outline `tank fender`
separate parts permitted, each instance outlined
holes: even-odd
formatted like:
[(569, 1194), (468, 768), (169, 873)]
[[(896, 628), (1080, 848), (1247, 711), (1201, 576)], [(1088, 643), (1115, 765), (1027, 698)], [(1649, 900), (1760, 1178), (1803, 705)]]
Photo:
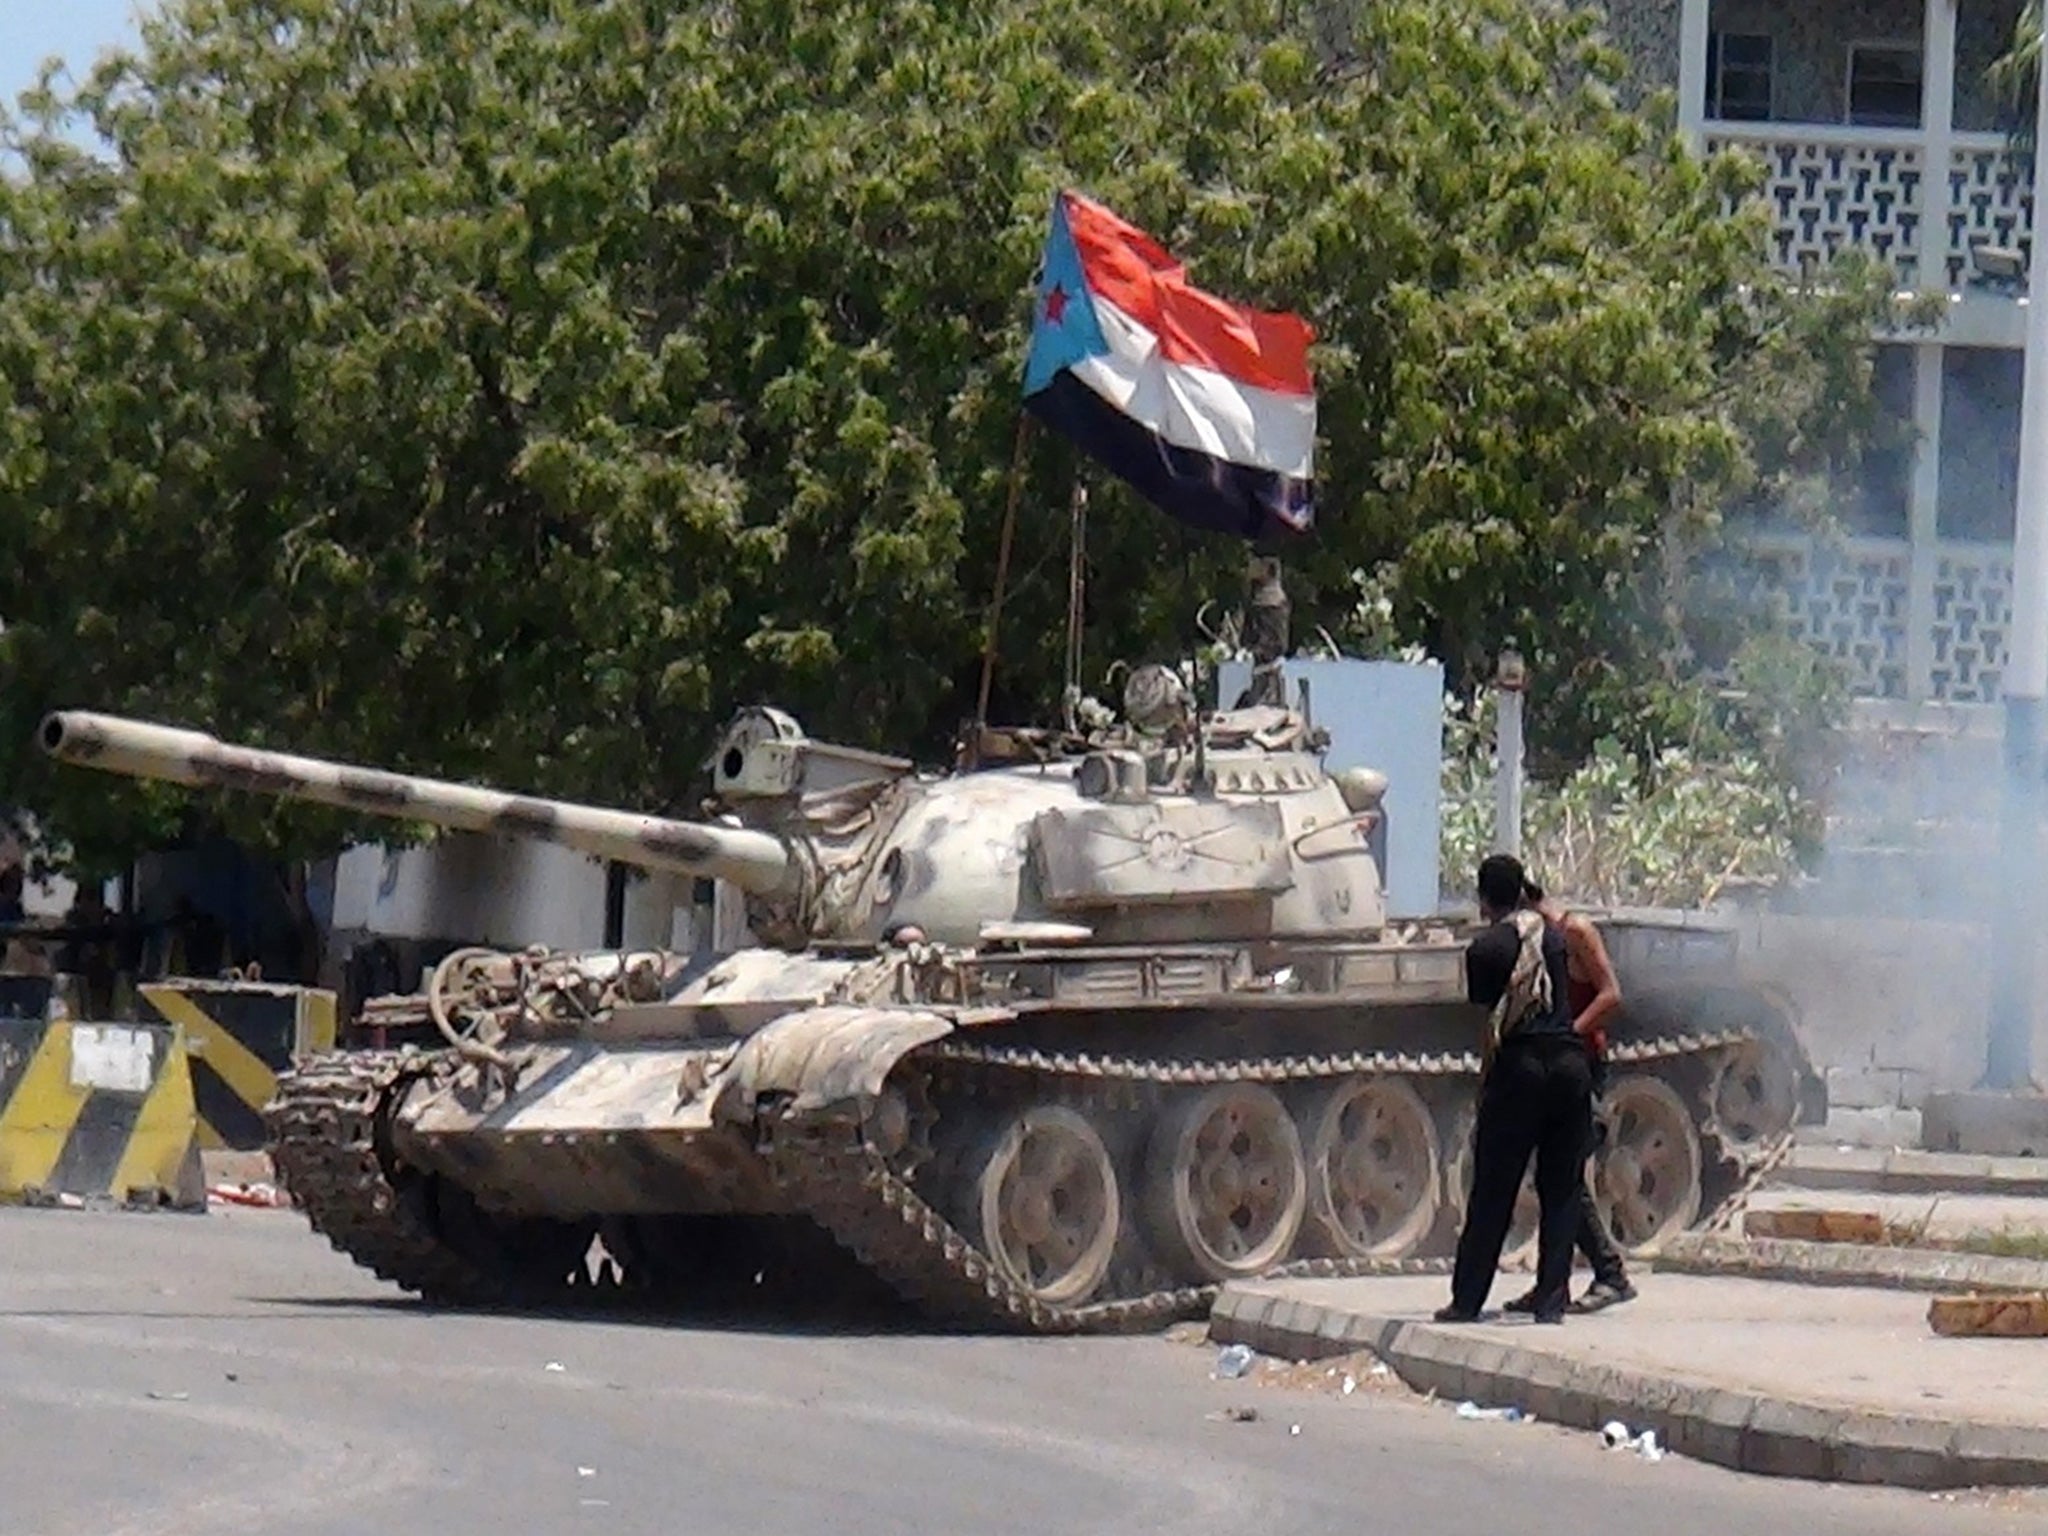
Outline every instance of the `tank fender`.
[(1782, 1050), (1797, 1078), (1798, 1124), (1824, 1124), (1828, 1114), (1828, 1084), (1808, 1053), (1802, 1036), (1803, 1014), (1794, 995), (1776, 983), (1740, 976), (1726, 980), (1666, 976), (1638, 988), (1625, 983), (1623, 1009), (1612, 1036), (1622, 1042), (1666, 1031), (1682, 1033), (1692, 1029), (1750, 1027)]
[(724, 1073), (713, 1115), (729, 1123), (753, 1120), (767, 1102), (781, 1101), (791, 1111), (810, 1114), (846, 1109), (856, 1113), (875, 1098), (891, 1070), (903, 1056), (952, 1032), (956, 1021), (941, 1012), (918, 1008), (831, 1005), (784, 1014), (744, 1039)]

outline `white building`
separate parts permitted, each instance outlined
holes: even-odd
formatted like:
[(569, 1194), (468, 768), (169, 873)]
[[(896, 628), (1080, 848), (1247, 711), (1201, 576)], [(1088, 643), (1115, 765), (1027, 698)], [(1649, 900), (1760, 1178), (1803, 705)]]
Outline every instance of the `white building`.
[(2025, 307), (2017, 292), (1981, 284), (1976, 247), (2026, 250), (2031, 226), (2030, 164), (2008, 142), (2000, 101), (1985, 75), (2012, 37), (2016, 0), (1608, 0), (1612, 34), (1647, 84), (1677, 89), (1681, 124), (1704, 148), (1744, 147), (1766, 161), (1777, 260), (1789, 270), (1811, 270), (1845, 247), (1862, 247), (1893, 264), (1901, 289), (1947, 293), (1947, 324), (1930, 338), (1880, 348), (1881, 391), (1916, 428), (1916, 447), (1869, 463), (1839, 511), (1852, 534), (1841, 546), (1765, 529), (1750, 545), (1787, 601), (1795, 630), (1844, 663), (1858, 695), (1908, 704), (1997, 702), (2009, 625)]

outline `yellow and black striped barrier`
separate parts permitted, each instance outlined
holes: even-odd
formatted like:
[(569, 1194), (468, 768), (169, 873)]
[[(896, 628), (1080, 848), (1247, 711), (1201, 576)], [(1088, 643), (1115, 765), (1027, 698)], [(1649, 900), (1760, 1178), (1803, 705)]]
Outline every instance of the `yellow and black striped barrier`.
[(336, 1033), (336, 994), (329, 990), (241, 980), (178, 979), (143, 984), (137, 988), (142, 1013), (183, 1030), (198, 1108), (200, 1144), (208, 1150), (258, 1150), (266, 1141), (261, 1112), (276, 1090), (277, 1073), (289, 1067), (294, 1057), (333, 1049)]
[(192, 1080), (180, 1031), (168, 1027), (33, 1020), (0, 1021), (0, 1199), (46, 1205), (67, 1197), (202, 1210), (206, 1205)]

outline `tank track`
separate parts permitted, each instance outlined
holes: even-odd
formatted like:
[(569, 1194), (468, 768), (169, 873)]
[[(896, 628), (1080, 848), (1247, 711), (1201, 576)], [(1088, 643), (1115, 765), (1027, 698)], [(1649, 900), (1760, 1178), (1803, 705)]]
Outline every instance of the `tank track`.
[[(1172, 1286), (1079, 1306), (1049, 1305), (1014, 1284), (842, 1118), (784, 1118), (765, 1127), (762, 1149), (793, 1200), (860, 1260), (911, 1301), (951, 1320), (1047, 1333), (1135, 1331), (1200, 1314), (1214, 1304), (1220, 1285)], [(951, 1037), (905, 1058), (910, 1067), (961, 1064), (1015, 1071), (1071, 1083), (1195, 1086), (1229, 1082), (1288, 1083), (1365, 1073), (1476, 1076), (1481, 1062), (1471, 1053), (1372, 1052), (1220, 1062), (1171, 1061), (1058, 1052)], [(1314, 1258), (1269, 1269), (1262, 1278), (1313, 1278), (1447, 1274), (1449, 1258), (1374, 1259)], [(1699, 1222), (1713, 1230), (1730, 1221), (1793, 1144), (1788, 1133), (1748, 1159), (1721, 1153), (1741, 1169), (1735, 1185)], [(1750, 1039), (1746, 1031), (1733, 1030), (1622, 1044), (1609, 1053), (1613, 1063), (1625, 1065), (1701, 1054)]]
[[(1135, 1332), (1204, 1313), (1221, 1289), (1216, 1285), (1159, 1286), (1078, 1307), (1046, 1304), (1013, 1284), (844, 1118), (784, 1117), (763, 1124), (760, 1148), (794, 1204), (891, 1288), (931, 1314), (957, 1324), (1048, 1333)], [(472, 1306), (595, 1299), (564, 1283), (559, 1296), (541, 1297), (469, 1259), (443, 1238), (392, 1180), (381, 1137), (384, 1112), (407, 1080), (432, 1072), (435, 1054), (394, 1050), (329, 1053), (283, 1076), (266, 1116), (278, 1177), (318, 1234), (378, 1277), (439, 1303)], [(914, 1052), (903, 1065), (912, 1071), (947, 1067), (1020, 1074), (1084, 1092), (1139, 1086), (1187, 1086), (1229, 1082), (1292, 1083), (1370, 1072), (1430, 1077), (1476, 1076), (1480, 1061), (1471, 1053), (1374, 1052), (1207, 1062), (1054, 1052), (954, 1036)], [(1267, 1279), (1447, 1275), (1448, 1257), (1397, 1259), (1306, 1258), (1270, 1269)], [(1745, 1160), (1735, 1186), (1699, 1223), (1713, 1231), (1729, 1222), (1793, 1144), (1789, 1134)], [(1617, 1045), (1610, 1059), (1626, 1065), (1698, 1054), (1746, 1040), (1742, 1030)]]
[(282, 1185), (319, 1234), (338, 1250), (382, 1278), (433, 1301), (469, 1305), (498, 1303), (511, 1299), (505, 1279), (475, 1266), (439, 1237), (392, 1182), (378, 1144), (383, 1112), (397, 1086), (429, 1069), (431, 1058), (412, 1051), (356, 1051), (322, 1055), (279, 1077), (277, 1092), (265, 1112), (275, 1170)]
[(473, 1308), (635, 1305), (653, 1299), (644, 1288), (605, 1287), (585, 1270), (580, 1276), (566, 1266), (561, 1277), (543, 1269), (479, 1262), (437, 1229), (420, 1194), (393, 1181), (393, 1160), (381, 1139), (385, 1114), (408, 1082), (432, 1074), (443, 1053), (397, 1049), (338, 1051), (313, 1058), (279, 1077), (277, 1092), (264, 1113), (277, 1180), (319, 1235), (362, 1267), (434, 1304)]

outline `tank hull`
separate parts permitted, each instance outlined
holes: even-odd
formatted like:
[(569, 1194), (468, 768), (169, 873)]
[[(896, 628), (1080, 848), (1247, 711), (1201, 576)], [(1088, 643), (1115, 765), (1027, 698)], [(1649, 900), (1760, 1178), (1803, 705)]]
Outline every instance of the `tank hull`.
[[(438, 1301), (571, 1304), (603, 1293), (687, 1305), (708, 1299), (714, 1273), (760, 1282), (777, 1269), (797, 1293), (829, 1294), (814, 1254), (764, 1233), (820, 1231), (896, 1292), (935, 1317), (1047, 1331), (1145, 1326), (1199, 1308), (1225, 1279), (1248, 1274), (1421, 1272), (1446, 1268), (1462, 1210), (1479, 1070), (1476, 1013), (1460, 999), (1454, 944), (1260, 956), (1213, 948), (1184, 953), (1009, 955), (993, 971), (952, 963), (949, 1001), (822, 1002), (816, 994), (740, 1033), (517, 1046), (511, 1079), (452, 1051), (323, 1057), (286, 1082), (270, 1115), (278, 1170), (318, 1231), (386, 1278)], [(1649, 1254), (1676, 1230), (1725, 1222), (1791, 1142), (1784, 1084), (1810, 1076), (1790, 1024), (1770, 999), (1731, 976), (1632, 960), (1631, 1006), (1612, 1034), (1614, 1139), (1593, 1164), (1596, 1195), (1625, 1249)], [(1526, 1263), (1533, 1240), (1533, 1195), (1525, 1191), (1508, 1263)], [(1771, 1092), (1733, 1093), (1731, 1080), (1776, 1074)], [(1203, 968), (1221, 989), (1198, 995), (1188, 978)]]
[(709, 1041), (680, 1048), (569, 1046), (519, 1052), (520, 1086), (508, 1093), (486, 1077), (444, 1058), (436, 1071), (411, 1080), (392, 1108), (392, 1148), (407, 1164), (461, 1185), (487, 1208), (564, 1219), (611, 1215), (763, 1213), (780, 1210), (772, 1184), (743, 1134), (712, 1122), (710, 1097), (678, 1086), (701, 1081), (731, 1052), (733, 1042)]

